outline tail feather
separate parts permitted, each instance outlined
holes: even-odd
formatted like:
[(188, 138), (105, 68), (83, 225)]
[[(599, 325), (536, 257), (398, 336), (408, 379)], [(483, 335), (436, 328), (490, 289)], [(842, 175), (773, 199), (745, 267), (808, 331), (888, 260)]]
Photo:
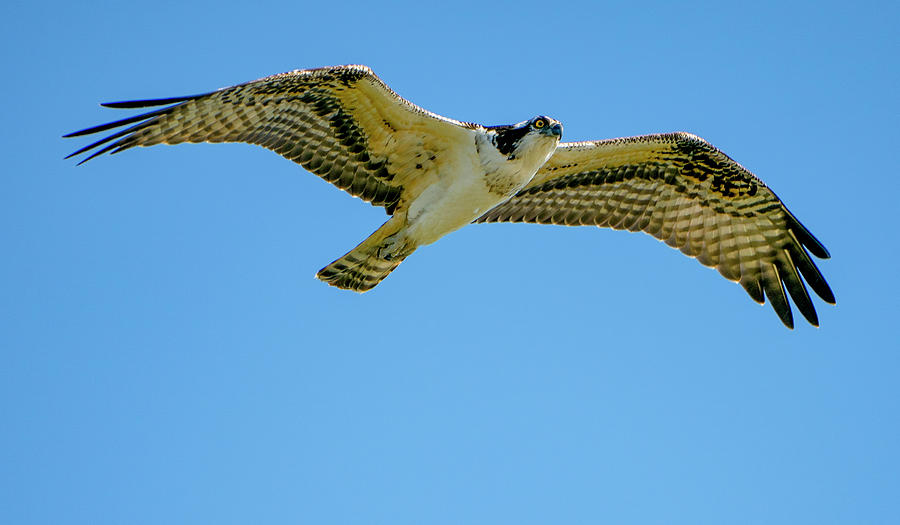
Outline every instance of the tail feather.
[(328, 265), (317, 273), (317, 278), (329, 284), (340, 288), (363, 292), (367, 291), (374, 287), (390, 274), (403, 260), (389, 260), (370, 255), (364, 255), (351, 252), (350, 253)]
[(389, 220), (388, 222), (359, 245), (351, 251), (319, 271), (316, 277), (330, 285), (359, 292), (365, 292), (374, 287), (389, 275), (414, 249), (410, 249), (407, 244), (390, 239), (397, 232)]

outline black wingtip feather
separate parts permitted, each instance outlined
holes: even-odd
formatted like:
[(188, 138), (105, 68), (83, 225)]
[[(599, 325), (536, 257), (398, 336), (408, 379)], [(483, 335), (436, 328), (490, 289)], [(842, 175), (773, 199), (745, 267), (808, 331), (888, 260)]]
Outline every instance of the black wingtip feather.
[[(165, 114), (178, 107), (178, 104), (168, 107), (100, 125), (74, 132), (63, 136), (65, 138), (88, 135), (136, 123), (135, 125), (119, 131), (81, 148), (65, 157), (67, 159), (88, 151), (96, 147), (123, 136), (138, 130), (143, 126), (153, 121), (155, 117)], [(80, 165), (89, 160), (116, 147), (121, 145), (118, 141), (111, 146), (100, 150), (91, 155), (77, 164)]]
[(739, 282), (741, 285), (754, 301), (762, 305), (765, 301), (763, 291), (758, 279), (750, 277), (744, 277)]
[(189, 96), (175, 97), (156, 99), (135, 100), (127, 101), (107, 102), (99, 104), (103, 107), (121, 109), (130, 109), (146, 107), (150, 107), (173, 104), (189, 101), (204, 95), (191, 95)]
[[(120, 109), (128, 109), (159, 106), (168, 106), (163, 108), (112, 122), (84, 129), (63, 135), (63, 138), (68, 138), (88, 135), (124, 126), (135, 123), (139, 124), (113, 134), (89, 145), (65, 157), (67, 159), (85, 152), (93, 148), (134, 131), (139, 127), (155, 117), (169, 112), (186, 102), (196, 99), (205, 95), (190, 95), (192, 96), (174, 97), (159, 99), (125, 101), (102, 103), (101, 106)], [(79, 165), (113, 148), (106, 147), (78, 163)], [(120, 148), (119, 151), (128, 148)]]
[(788, 227), (797, 237), (800, 242), (804, 246), (815, 256), (822, 259), (829, 259), (831, 256), (827, 249), (790, 211), (784, 208), (788, 222)]
[(791, 258), (805, 281), (822, 300), (830, 304), (835, 304), (835, 296), (819, 270), (804, 249), (800, 246), (795, 245), (790, 254)]
[(779, 274), (794, 303), (809, 323), (817, 327), (819, 326), (818, 317), (809, 295), (801, 279), (794, 262), (791, 257), (789, 250), (785, 249), (783, 252), (785, 259), (779, 265)]
[(786, 327), (790, 329), (794, 328), (793, 316), (786, 295), (784, 286), (780, 275), (776, 266), (772, 265), (766, 273), (763, 282), (766, 296), (775, 312)]
[(146, 113), (107, 123), (77, 131), (64, 135), (63, 138), (68, 138), (92, 134), (148, 119), (155, 116), (167, 112), (176, 106), (162, 109)]
[(93, 153), (86, 158), (80, 161), (77, 165), (80, 165), (117, 147), (118, 145), (117, 143), (113, 143), (102, 148)]
[[(110, 141), (121, 137), (138, 130), (148, 122), (151, 120), (148, 120), (112, 134), (88, 145), (74, 152), (65, 158), (69, 158), (88, 151), (94, 148)], [(110, 147), (104, 148), (99, 152), (91, 155), (77, 164), (80, 165), (89, 160), (97, 156), (97, 155), (121, 144), (117, 141)], [(149, 118), (155, 116), (158, 112), (143, 115)]]

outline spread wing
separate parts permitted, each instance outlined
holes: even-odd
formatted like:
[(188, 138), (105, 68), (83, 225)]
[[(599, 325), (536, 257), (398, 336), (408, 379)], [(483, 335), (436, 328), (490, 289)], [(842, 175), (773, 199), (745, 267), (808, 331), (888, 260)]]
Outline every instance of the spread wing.
[(366, 66), (339, 66), (289, 72), (195, 96), (102, 104), (112, 108), (137, 108), (166, 105), (162, 109), (72, 133), (65, 137), (81, 136), (131, 125), (77, 151), (70, 156), (92, 152), (82, 163), (106, 152), (116, 153), (137, 146), (207, 142), (243, 142), (260, 145), (276, 152), (352, 194), (376, 205), (383, 205), (390, 214), (417, 180), (434, 171), (434, 166), (449, 150), (471, 142), (472, 126), (433, 114), (405, 100), (391, 90)]
[(646, 232), (719, 271), (725, 278), (739, 282), (753, 299), (762, 304), (766, 296), (783, 323), (792, 329), (793, 317), (786, 296), (785, 287), (800, 311), (811, 324), (818, 326), (817, 315), (800, 275), (824, 301), (834, 304), (834, 295), (808, 253), (828, 259), (828, 251), (788, 210), (775, 194), (750, 172), (704, 140), (688, 133), (673, 133), (589, 142), (560, 144), (554, 155), (540, 170), (529, 185), (508, 201), (489, 211), (475, 222), (524, 222), (570, 225), (591, 225)]

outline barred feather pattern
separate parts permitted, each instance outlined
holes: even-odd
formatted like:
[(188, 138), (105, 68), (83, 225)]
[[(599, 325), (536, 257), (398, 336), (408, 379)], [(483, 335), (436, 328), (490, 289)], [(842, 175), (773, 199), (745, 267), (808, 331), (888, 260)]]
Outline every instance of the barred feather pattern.
[(475, 222), (519, 222), (566, 225), (589, 225), (648, 233), (704, 264), (716, 268), (725, 279), (739, 282), (754, 300), (762, 304), (767, 298), (782, 322), (792, 329), (793, 318), (785, 289), (803, 315), (812, 325), (818, 326), (817, 315), (803, 280), (826, 302), (834, 304), (834, 295), (809, 254), (828, 259), (828, 251), (788, 210), (775, 194), (750, 172), (704, 140), (687, 133), (671, 133), (592, 142), (560, 144), (555, 154), (528, 185), (511, 199), (484, 214)]
[(161, 109), (66, 135), (70, 137), (92, 134), (133, 124), (77, 151), (70, 156), (92, 152), (83, 162), (108, 152), (117, 153), (137, 146), (208, 142), (243, 142), (263, 146), (299, 164), (342, 189), (375, 205), (384, 206), (390, 215), (404, 196), (404, 187), (412, 179), (427, 182), (429, 171), (443, 152), (470, 139), (469, 125), (431, 113), (405, 100), (391, 90), (366, 66), (338, 66), (289, 72), (195, 96), (164, 99), (107, 103), (108, 108), (134, 108), (175, 104)]

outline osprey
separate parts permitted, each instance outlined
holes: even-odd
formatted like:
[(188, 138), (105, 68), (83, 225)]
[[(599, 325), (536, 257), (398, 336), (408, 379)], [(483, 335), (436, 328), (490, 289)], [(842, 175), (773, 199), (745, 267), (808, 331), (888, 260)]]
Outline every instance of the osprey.
[(351, 65), (292, 71), (196, 96), (108, 103), (102, 105), (113, 108), (165, 107), (143, 114), (65, 135), (72, 138), (131, 125), (72, 153), (69, 157), (94, 150), (82, 163), (106, 152), (117, 153), (135, 146), (208, 142), (245, 142), (271, 149), (351, 194), (386, 210), (390, 218), (360, 245), (318, 272), (317, 277), (333, 286), (363, 292), (377, 285), (417, 248), (473, 222), (522, 222), (571, 225), (589, 225), (646, 232), (741, 284), (752, 298), (762, 304), (766, 296), (785, 326), (794, 327), (785, 288), (807, 321), (818, 327), (817, 315), (800, 275), (824, 301), (834, 304), (834, 296), (809, 254), (828, 259), (828, 251), (757, 177), (700, 137), (681, 132), (586, 142), (560, 143), (562, 124), (543, 115), (513, 125), (485, 126), (448, 119), (425, 110), (400, 97), (366, 66)]

